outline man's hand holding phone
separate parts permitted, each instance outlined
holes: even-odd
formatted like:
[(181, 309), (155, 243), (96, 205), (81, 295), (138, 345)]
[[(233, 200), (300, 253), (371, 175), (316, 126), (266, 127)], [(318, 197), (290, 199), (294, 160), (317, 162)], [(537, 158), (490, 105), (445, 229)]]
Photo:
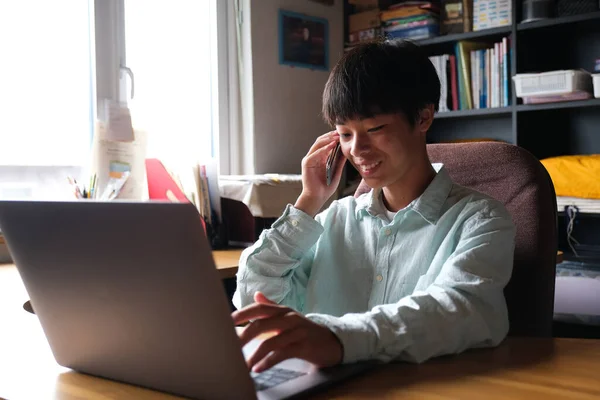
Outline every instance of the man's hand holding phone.
[(330, 186), (333, 178), (333, 174), (335, 173), (335, 168), (337, 165), (337, 159), (341, 152), (341, 146), (338, 140), (337, 144), (332, 152), (330, 152), (326, 162), (326, 182), (327, 186)]
[(325, 203), (335, 192), (340, 181), (344, 164), (346, 160), (342, 153), (339, 142), (339, 134), (335, 131), (333, 131), (318, 137), (306, 156), (302, 159), (302, 174), (303, 190), (295, 205), (295, 207), (314, 217), (319, 211)]

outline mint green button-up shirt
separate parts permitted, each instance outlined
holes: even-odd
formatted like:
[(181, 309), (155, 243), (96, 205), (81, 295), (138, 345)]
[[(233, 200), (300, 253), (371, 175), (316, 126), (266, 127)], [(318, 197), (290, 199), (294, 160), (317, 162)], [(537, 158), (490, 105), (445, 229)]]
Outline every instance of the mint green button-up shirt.
[(273, 301), (290, 307), (304, 314), (310, 319), (331, 329), (344, 346), (344, 363), (368, 359), (420, 362), (435, 356), (457, 353), (472, 347), (495, 346), (504, 339), (508, 330), (508, 316), (503, 290), (512, 273), (515, 227), (508, 212), (500, 202), (473, 190), (454, 184), (442, 164), (434, 164), (437, 174), (423, 194), (389, 220), (381, 199), (381, 190), (374, 190), (357, 198), (349, 197), (334, 201), (328, 209), (313, 218), (290, 205), (269, 230), (265, 230), (255, 244), (243, 252), (240, 262), (234, 304), (239, 308), (253, 302), (253, 294), (260, 290)]

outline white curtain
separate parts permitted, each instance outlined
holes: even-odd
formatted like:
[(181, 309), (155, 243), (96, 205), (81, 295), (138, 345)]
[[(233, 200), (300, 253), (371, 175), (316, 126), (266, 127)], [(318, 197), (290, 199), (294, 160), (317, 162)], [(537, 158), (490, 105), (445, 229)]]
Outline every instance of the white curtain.
[(250, 0), (231, 0), (227, 13), (228, 40), (229, 104), (229, 114), (228, 118), (229, 124), (229, 141), (228, 158), (226, 165), (221, 162), (221, 172), (227, 174), (254, 174), (255, 170), (254, 153), (254, 115), (252, 81), (252, 59), (250, 17)]

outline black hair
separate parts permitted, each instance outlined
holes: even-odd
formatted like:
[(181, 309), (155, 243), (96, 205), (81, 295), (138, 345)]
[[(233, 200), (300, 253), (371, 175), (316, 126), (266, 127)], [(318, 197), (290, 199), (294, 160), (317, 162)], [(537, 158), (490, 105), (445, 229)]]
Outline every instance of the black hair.
[(365, 118), (384, 113), (403, 113), (412, 126), (418, 121), (420, 111), (428, 105), (432, 103), (436, 112), (438, 108), (440, 95), (440, 82), (433, 64), (417, 45), (412, 42), (404, 40), (389, 40), (379, 39), (357, 45), (346, 53), (334, 67), (324, 88), (322, 113), (325, 120), (331, 125), (342, 124), (350, 119)]

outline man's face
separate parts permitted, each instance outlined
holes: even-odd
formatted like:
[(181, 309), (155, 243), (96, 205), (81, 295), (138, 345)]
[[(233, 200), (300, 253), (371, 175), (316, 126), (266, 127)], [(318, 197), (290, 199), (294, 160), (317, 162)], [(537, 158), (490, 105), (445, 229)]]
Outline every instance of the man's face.
[(426, 147), (425, 136), (426, 130), (419, 121), (412, 127), (405, 116), (399, 113), (393, 114), (380, 114), (370, 118), (345, 121), (344, 124), (336, 125), (336, 130), (340, 135), (341, 148), (344, 155), (355, 167), (370, 188), (379, 188), (388, 186), (401, 181), (419, 158), (423, 157)]

